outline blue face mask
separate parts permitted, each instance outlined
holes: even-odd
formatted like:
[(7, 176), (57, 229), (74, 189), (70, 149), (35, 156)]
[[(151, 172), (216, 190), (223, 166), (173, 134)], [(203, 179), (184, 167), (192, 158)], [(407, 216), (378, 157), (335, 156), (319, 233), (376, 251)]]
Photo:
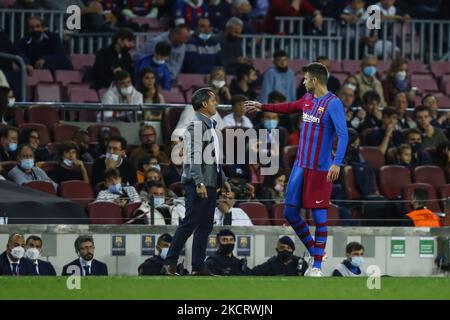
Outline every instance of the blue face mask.
[(377, 70), (375, 66), (366, 66), (363, 70), (364, 75), (368, 77), (372, 77), (376, 74)]
[(364, 262), (364, 258), (361, 256), (356, 256), (351, 258), (351, 265), (355, 267), (360, 267)]
[(154, 197), (153, 200), (154, 207), (156, 208), (164, 204), (165, 202), (165, 198), (163, 197)]
[(8, 147), (8, 151), (11, 152), (15, 152), (17, 148), (17, 143), (9, 143)]
[(108, 187), (108, 191), (115, 194), (120, 194), (122, 191), (122, 185), (119, 183), (116, 184)]
[(66, 166), (71, 167), (73, 166), (73, 161), (68, 159), (64, 159), (63, 162)]
[(264, 127), (269, 130), (275, 129), (278, 125), (278, 120), (264, 120)]
[(23, 169), (27, 170), (31, 169), (34, 165), (34, 159), (22, 159), (20, 163), (20, 165)]
[(198, 35), (201, 40), (205, 41), (209, 40), (210, 36), (211, 38), (211, 33), (206, 34), (202, 33), (201, 33)]
[(161, 171), (161, 168), (159, 164), (155, 164), (157, 165), (151, 165), (150, 167), (159, 171)]

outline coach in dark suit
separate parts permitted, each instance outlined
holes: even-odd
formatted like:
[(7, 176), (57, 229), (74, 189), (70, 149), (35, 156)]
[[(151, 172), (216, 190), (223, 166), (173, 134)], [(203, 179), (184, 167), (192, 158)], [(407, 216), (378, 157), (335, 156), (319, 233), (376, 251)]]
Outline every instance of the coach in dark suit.
[(40, 259), (38, 259), (42, 251), (42, 247), (43, 243), (41, 237), (34, 235), (32, 235), (27, 238), (26, 243), (26, 249), (25, 256), (32, 261), (33, 265), (36, 275), (47, 276), (56, 276), (56, 271), (51, 263)]
[(72, 275), (73, 273), (67, 268), (72, 267), (77, 267), (80, 272), (80, 276), (107, 276), (108, 274), (107, 265), (93, 258), (95, 249), (94, 242), (92, 236), (86, 235), (81, 235), (76, 239), (74, 244), (76, 253), (80, 256), (76, 259), (63, 267), (62, 274), (63, 276)]
[(178, 227), (174, 236), (162, 269), (162, 273), (168, 275), (178, 275), (176, 268), (179, 255), (187, 239), (194, 233), (192, 252), (192, 275), (206, 275), (210, 274), (204, 262), (206, 254), (207, 241), (213, 227), (214, 214), (217, 198), (217, 188), (226, 185), (228, 190), (230, 189), (220, 163), (221, 151), (220, 140), (215, 129), (216, 123), (212, 118), (217, 112), (217, 97), (210, 88), (202, 88), (193, 93), (192, 104), (196, 113), (187, 129), (184, 137), (185, 145), (185, 154), (183, 170), (181, 181), (184, 185), (185, 193), (186, 215)]
[(20, 276), (29, 275), (36, 275), (35, 271), (34, 271), (32, 262), (24, 256), (25, 252), (24, 245), (25, 247), (25, 240), (23, 236), (19, 234), (13, 234), (9, 237), (6, 249), (0, 256), (0, 275)]

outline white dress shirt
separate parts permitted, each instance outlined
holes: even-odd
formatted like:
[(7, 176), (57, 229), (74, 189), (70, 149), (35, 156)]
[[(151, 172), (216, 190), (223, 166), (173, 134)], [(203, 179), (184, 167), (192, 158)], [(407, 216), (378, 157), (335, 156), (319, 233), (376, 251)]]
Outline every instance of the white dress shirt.
[[(231, 208), (230, 211), (232, 215), (232, 219), (231, 225), (234, 226), (253, 226), (253, 224), (251, 220), (247, 214), (240, 208)], [(215, 212), (214, 220), (216, 226), (223, 226), (223, 222), (224, 216), (220, 210), (216, 207)]]
[(249, 128), (253, 128), (253, 125), (251, 121), (248, 117), (244, 116), (243, 115), (240, 122), (236, 122), (235, 118), (234, 117), (234, 113), (230, 113), (223, 118), (223, 123), (225, 128), (230, 127), (236, 127)]
[(92, 268), (91, 270), (92, 260), (88, 261), (84, 260), (81, 256), (79, 259), (81, 266), (81, 271), (83, 276), (86, 276), (86, 272), (84, 268), (86, 266), (90, 267), (89, 268), (89, 273), (92, 274)]

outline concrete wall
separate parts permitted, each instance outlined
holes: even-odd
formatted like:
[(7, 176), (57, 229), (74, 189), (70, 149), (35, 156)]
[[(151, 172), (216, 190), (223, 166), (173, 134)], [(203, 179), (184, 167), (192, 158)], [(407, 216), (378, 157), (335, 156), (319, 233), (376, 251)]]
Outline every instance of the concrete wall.
[[(436, 239), (441, 236), (450, 237), (450, 228), (431, 229), (427, 228), (391, 228), (361, 227), (355, 228), (345, 227), (330, 227), (326, 251), (328, 258), (323, 267), (324, 275), (330, 275), (336, 265), (345, 258), (345, 245), (351, 241), (361, 242), (366, 248), (364, 270), (370, 265), (378, 265), (382, 273), (394, 276), (428, 276), (433, 274), (434, 270), (433, 261), (437, 254), (437, 248)], [(141, 235), (150, 234), (175, 233), (175, 226), (114, 226), (92, 225), (0, 225), (0, 245), (5, 246), (10, 233), (16, 232), (26, 235), (34, 234), (42, 236), (44, 243), (44, 258), (53, 263), (58, 274), (61, 272), (63, 265), (76, 258), (73, 243), (77, 236), (81, 234), (93, 234), (95, 243), (95, 258), (107, 263), (110, 275), (137, 275), (137, 266), (149, 257), (141, 255)], [(295, 239), (296, 249), (295, 254), (302, 256), (305, 249), (291, 229), (286, 227), (232, 227), (236, 235), (249, 235), (251, 238), (250, 255), (247, 259), (250, 268), (265, 261), (271, 256), (275, 254), (275, 246), (278, 238), (283, 235), (288, 235)], [(112, 256), (112, 235), (126, 235), (126, 256)], [(434, 241), (434, 254), (430, 257), (419, 257), (419, 241), (421, 237), (432, 237)], [(405, 237), (405, 257), (391, 257), (391, 237)], [(183, 259), (185, 266), (190, 269), (191, 237), (186, 244), (186, 256), (180, 258), (180, 263)], [(220, 228), (215, 227), (211, 235), (215, 235)]]

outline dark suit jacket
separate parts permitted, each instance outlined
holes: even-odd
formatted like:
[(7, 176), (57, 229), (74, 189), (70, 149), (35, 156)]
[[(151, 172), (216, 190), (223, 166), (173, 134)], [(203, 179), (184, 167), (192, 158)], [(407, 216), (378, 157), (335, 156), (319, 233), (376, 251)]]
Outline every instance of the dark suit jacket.
[[(107, 265), (106, 264), (95, 259), (92, 260), (91, 269), (91, 275), (96, 276), (108, 275)], [(66, 272), (69, 266), (78, 266), (80, 269), (80, 273), (82, 268), (81, 265), (79, 258), (78, 258), (63, 267), (62, 274), (64, 276), (73, 275)]]
[[(36, 274), (32, 261), (26, 258), (22, 258), (21, 260), (20, 258), (19, 271), (19, 275), (36, 275)], [(12, 273), (9, 261), (7, 255), (6, 251), (5, 250), (0, 256), (0, 275), (12, 275)]]
[(52, 264), (49, 262), (42, 260), (38, 259), (38, 263), (39, 273), (40, 276), (56, 276), (56, 272)]

